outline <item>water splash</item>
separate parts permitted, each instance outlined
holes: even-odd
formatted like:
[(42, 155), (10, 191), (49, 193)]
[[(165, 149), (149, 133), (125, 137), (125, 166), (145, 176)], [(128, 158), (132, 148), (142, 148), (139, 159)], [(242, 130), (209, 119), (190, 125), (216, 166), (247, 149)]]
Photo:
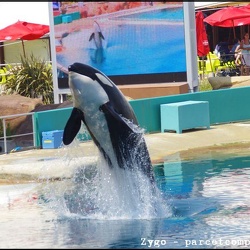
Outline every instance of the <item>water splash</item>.
[[(160, 191), (157, 187), (156, 183), (152, 183), (148, 177), (142, 171), (139, 165), (142, 158), (139, 156), (135, 157), (136, 152), (131, 152), (131, 156), (135, 164), (132, 170), (125, 167), (123, 169), (118, 166), (110, 168), (104, 158), (98, 154), (97, 161), (91, 164), (87, 164), (83, 157), (77, 157), (75, 153), (73, 159), (68, 153), (62, 160), (65, 168), (74, 161), (78, 167), (74, 169), (73, 178), (51, 184), (48, 183), (46, 193), (49, 197), (50, 204), (63, 216), (76, 216), (81, 218), (113, 220), (120, 219), (141, 219), (164, 218), (171, 216), (172, 212), (168, 203), (162, 196)], [(71, 150), (71, 146), (66, 146), (65, 150)]]
[(83, 167), (76, 172), (72, 180), (68, 190), (63, 193), (64, 206), (69, 213), (83, 217), (97, 219), (147, 219), (161, 217), (166, 217), (170, 216), (170, 209), (167, 204), (162, 198), (160, 193), (156, 187), (150, 181), (146, 176), (139, 171), (133, 171), (116, 168), (112, 169), (111, 170), (104, 160), (101, 155), (96, 165), (87, 168)]

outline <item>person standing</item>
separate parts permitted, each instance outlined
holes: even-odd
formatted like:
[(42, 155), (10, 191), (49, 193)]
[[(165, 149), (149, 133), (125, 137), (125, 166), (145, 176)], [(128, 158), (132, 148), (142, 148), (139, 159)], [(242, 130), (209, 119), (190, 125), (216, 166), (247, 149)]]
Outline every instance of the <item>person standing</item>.
[(230, 51), (230, 53), (234, 54), (236, 50), (237, 47), (240, 46), (240, 39), (236, 38), (235, 37), (233, 45)]
[[(242, 57), (242, 58), (244, 65), (241, 67), (246, 67), (246, 74), (249, 75), (250, 61), (250, 45), (249, 34), (247, 31), (244, 35), (243, 39), (241, 41), (240, 46)], [(242, 72), (243, 74), (243, 70), (242, 68)]]
[(235, 61), (236, 66), (240, 66), (242, 63), (241, 54), (240, 43), (240, 39), (236, 38), (234, 40), (234, 44), (230, 51), (231, 54), (234, 55)]

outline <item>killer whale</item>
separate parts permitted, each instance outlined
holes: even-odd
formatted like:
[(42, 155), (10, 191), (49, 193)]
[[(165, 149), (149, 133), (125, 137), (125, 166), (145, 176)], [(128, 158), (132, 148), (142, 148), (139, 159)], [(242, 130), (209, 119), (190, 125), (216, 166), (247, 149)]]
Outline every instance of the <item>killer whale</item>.
[(69, 87), (71, 91), (73, 100), (73, 108), (70, 116), (65, 126), (63, 134), (63, 141), (64, 145), (68, 145), (73, 141), (81, 127), (81, 122), (83, 122), (97, 147), (111, 168), (117, 166), (123, 169), (128, 169), (133, 170), (137, 169), (148, 176), (151, 182), (154, 182), (154, 176), (151, 161), (142, 129), (140, 128), (134, 112), (131, 106), (117, 86), (104, 74), (95, 68), (85, 64), (79, 63), (74, 63), (68, 67), (69, 75)]
[(105, 39), (102, 33), (100, 26), (97, 22), (98, 21), (94, 21), (93, 25), (94, 31), (95, 32), (92, 32), (89, 38), (89, 41), (93, 40), (96, 47), (96, 49), (101, 49), (103, 48), (103, 44), (102, 40), (106, 40)]

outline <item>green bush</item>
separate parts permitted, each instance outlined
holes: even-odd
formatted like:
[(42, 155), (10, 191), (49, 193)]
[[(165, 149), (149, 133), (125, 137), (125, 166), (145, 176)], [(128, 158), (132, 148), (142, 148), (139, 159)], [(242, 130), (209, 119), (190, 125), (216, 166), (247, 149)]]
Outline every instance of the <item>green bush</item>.
[(6, 94), (12, 94), (16, 93), (26, 97), (35, 98), (42, 98), (43, 104), (49, 104), (54, 103), (53, 88), (52, 65), (49, 63), (39, 58), (34, 57), (34, 54), (29, 57), (25, 57), (21, 56), (21, 64), (11, 65), (8, 66), (8, 70), (10, 74), (7, 78), (5, 85), (5, 90)]
[(209, 91), (213, 90), (211, 85), (208, 80), (209, 79), (202, 79), (201, 81), (200, 79), (199, 87), (199, 91)]

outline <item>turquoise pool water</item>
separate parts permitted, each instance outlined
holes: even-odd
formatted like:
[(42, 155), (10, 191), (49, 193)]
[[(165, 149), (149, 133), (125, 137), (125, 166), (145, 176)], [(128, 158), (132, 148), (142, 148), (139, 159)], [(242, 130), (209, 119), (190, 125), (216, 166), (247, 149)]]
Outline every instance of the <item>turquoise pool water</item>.
[[(110, 176), (110, 172), (101, 179), (95, 177), (97, 171), (102, 171), (102, 164), (98, 163), (90, 167), (82, 167), (76, 171), (73, 179), (64, 179), (55, 182), (6, 185), (0, 185), (0, 207), (1, 217), (0, 240), (2, 248), (117, 248), (174, 248), (178, 249), (197, 248), (250, 248), (250, 229), (249, 225), (250, 203), (250, 158), (247, 151), (243, 152), (239, 155), (219, 156), (215, 158), (195, 159), (191, 161), (165, 162), (154, 167), (157, 184), (160, 194), (152, 204), (148, 198), (155, 199), (147, 188), (140, 180), (134, 182), (133, 177), (123, 180), (119, 177), (119, 182), (115, 182), (116, 178)], [(146, 192), (138, 196), (144, 199), (135, 202), (128, 200), (135, 195), (130, 193), (131, 189), (125, 185), (132, 181), (132, 187)], [(118, 195), (122, 195), (127, 204), (121, 204), (116, 192), (119, 188)], [(68, 162), (62, 159), (61, 164), (62, 168), (67, 167)], [(135, 187), (139, 182), (142, 187)], [(151, 210), (153, 204), (156, 210)], [(119, 184), (123, 184), (124, 191)], [(94, 210), (97, 206), (101, 209)]]
[[(177, 7), (179, 8), (166, 8), (153, 10), (130, 14), (119, 16), (118, 19), (119, 19), (140, 20), (162, 20), (175, 21), (183, 22), (184, 18), (184, 12), (182, 7)], [(116, 19), (117, 19), (117, 18), (113, 18)]]

